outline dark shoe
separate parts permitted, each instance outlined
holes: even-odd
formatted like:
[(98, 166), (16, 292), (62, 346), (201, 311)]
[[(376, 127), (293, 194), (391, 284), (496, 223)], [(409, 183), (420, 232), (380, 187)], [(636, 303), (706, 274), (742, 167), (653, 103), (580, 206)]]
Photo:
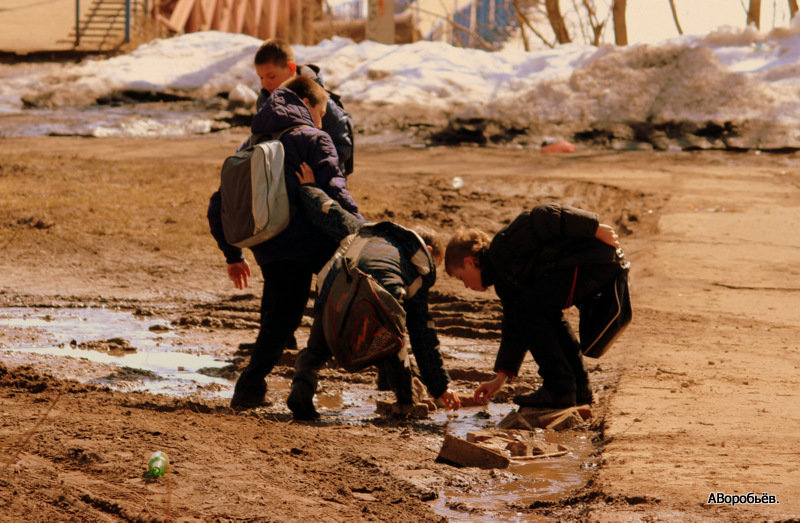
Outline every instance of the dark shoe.
[(576, 393), (576, 405), (591, 405), (593, 402), (593, 395), (592, 391), (588, 383), (583, 385), (578, 385)]
[(230, 408), (241, 410), (271, 405), (266, 396), (267, 388), (266, 383), (263, 378), (259, 380), (242, 380), (241, 376), (237, 382), (234, 391), (230, 404)]
[(531, 407), (547, 409), (562, 409), (572, 407), (576, 405), (576, 399), (574, 393), (556, 395), (543, 387), (541, 387), (532, 393), (525, 395), (516, 395), (513, 399), (514, 403), (523, 407)]
[(319, 419), (320, 415), (316, 410), (313, 403), (313, 399), (314, 391), (310, 386), (303, 382), (295, 382), (287, 399), (287, 404), (293, 415), (294, 420), (301, 421), (311, 421)]

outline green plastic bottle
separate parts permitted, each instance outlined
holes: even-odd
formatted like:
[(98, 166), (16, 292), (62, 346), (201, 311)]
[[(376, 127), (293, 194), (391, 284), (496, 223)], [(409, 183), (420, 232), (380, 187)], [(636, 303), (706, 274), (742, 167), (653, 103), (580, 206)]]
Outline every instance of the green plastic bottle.
[(169, 465), (169, 458), (165, 453), (159, 450), (152, 454), (148, 463), (148, 471), (151, 476), (156, 477), (163, 476), (167, 472)]

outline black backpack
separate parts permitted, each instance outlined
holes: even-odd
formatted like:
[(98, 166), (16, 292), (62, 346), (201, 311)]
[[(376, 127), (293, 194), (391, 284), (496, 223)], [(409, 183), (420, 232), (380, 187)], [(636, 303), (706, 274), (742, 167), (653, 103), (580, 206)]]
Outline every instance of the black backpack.
[(621, 249), (617, 249), (617, 255), (619, 259), (620, 269), (615, 278), (596, 294), (583, 300), (577, 306), (579, 310), (579, 332), (581, 351), (583, 355), (594, 358), (599, 358), (609, 349), (611, 345), (629, 324), (632, 318), (632, 311), (628, 280), (630, 265)]

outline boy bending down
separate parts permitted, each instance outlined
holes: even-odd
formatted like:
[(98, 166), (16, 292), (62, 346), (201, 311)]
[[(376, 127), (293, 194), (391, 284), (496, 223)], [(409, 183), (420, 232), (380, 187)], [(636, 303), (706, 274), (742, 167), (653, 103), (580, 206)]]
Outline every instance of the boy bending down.
[[(419, 241), (413, 232), (385, 221), (382, 227), (373, 231), (358, 258), (358, 268), (372, 276), (401, 303), (406, 313), (406, 326), (412, 349), (420, 371), (421, 379), (431, 396), (442, 402), (449, 409), (457, 409), (460, 405), (457, 395), (448, 389), (449, 377), (444, 367), (438, 348), (439, 342), (428, 308), (428, 292), (435, 282), (437, 264), (443, 259), (443, 245), (423, 235), (426, 245), (421, 251)], [(322, 329), (321, 312), (337, 270), (334, 264), (322, 283), (319, 295), (315, 301), (315, 316), (307, 346), (297, 356), (295, 374), (287, 403), (295, 419), (302, 420), (315, 419), (319, 416), (313, 404), (319, 370), (332, 356)], [(302, 165), (298, 177), (301, 183), (300, 197), (304, 211), (312, 222), (338, 241), (353, 233), (357, 234), (363, 223), (359, 218), (348, 212), (315, 185), (313, 171), (306, 165)], [(402, 349), (397, 355), (388, 356), (378, 362), (379, 369), (385, 373), (400, 405), (412, 405), (412, 381), (406, 350)]]
[(514, 402), (522, 406), (559, 409), (591, 403), (593, 398), (588, 376), (583, 366), (578, 339), (563, 314), (564, 310), (595, 294), (612, 280), (621, 271), (616, 249), (619, 245), (617, 234), (611, 226), (599, 223), (598, 214), (555, 203), (545, 203), (521, 214), (493, 238), (478, 229), (462, 231), (451, 238), (446, 248), (445, 265), (448, 274), (461, 280), (467, 288), (483, 292), (493, 285), (501, 301), (503, 311), (502, 336), (494, 367), (495, 378), (478, 386), (474, 394), (475, 401), (487, 403), (507, 381), (517, 376), (526, 352), (530, 351), (539, 368), (543, 385), (531, 394), (514, 396)]

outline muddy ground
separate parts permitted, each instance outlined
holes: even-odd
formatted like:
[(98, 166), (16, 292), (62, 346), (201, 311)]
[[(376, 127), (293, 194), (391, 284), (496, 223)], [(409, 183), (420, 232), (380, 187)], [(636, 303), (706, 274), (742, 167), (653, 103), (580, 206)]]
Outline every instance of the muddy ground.
[[(714, 152), (657, 153), (586, 150), (550, 156), (531, 148), (425, 147), (364, 138), (358, 149), (350, 188), (368, 219), (434, 225), (445, 234), (467, 224), (493, 232), (536, 201), (553, 200), (593, 209), (619, 229), (632, 266), (633, 323), (605, 357), (587, 361), (595, 394), (594, 421), (563, 436), (569, 441), (588, 441), (571, 473), (579, 482), (563, 482), (561, 490), (537, 492), (537, 474), (547, 475), (547, 468), (520, 473), (455, 467), (434, 461), (451, 418), (441, 414), (418, 422), (371, 415), (346, 424), (327, 408), (320, 423), (294, 424), (283, 401), (294, 358), (290, 351), (269, 379), (274, 405), (238, 414), (227, 408), (226, 389), (215, 398), (200, 393), (178, 397), (119, 390), (108, 378), (109, 368), (91, 362), (7, 350), (47, 338), (46, 330), (7, 327), (0, 331), (0, 442), (3, 458), (0, 479), (0, 521), (442, 521), (777, 521), (800, 518), (800, 454), (796, 429), (800, 420), (800, 318), (797, 314), (800, 279), (800, 156)], [(72, 308), (103, 307), (158, 319), (184, 341), (185, 350), (206, 351), (228, 361), (231, 381), (247, 359), (237, 344), (255, 339), (260, 291), (259, 273), (246, 291), (236, 291), (226, 279), (223, 259), (207, 231), (205, 212), (222, 160), (245, 135), (235, 131), (195, 138), (165, 139), (5, 138), (0, 145), (0, 307)], [(444, 341), (442, 350), (456, 390), (468, 394), (489, 375), (499, 338), (499, 306), (492, 293), (477, 294), (442, 275), (431, 302)], [(521, 375), (488, 411), (478, 408), (458, 413), (494, 424), (513, 408), (508, 393), (537, 386), (536, 366), (528, 356)], [(333, 368), (324, 371), (322, 387), (331, 397), (349, 388), (374, 389), (375, 372), (348, 374)], [(172, 461), (171, 473), (152, 482), (144, 474), (147, 457), (156, 449), (166, 450)], [(721, 503), (750, 492), (750, 503)], [(306, 318), (298, 336), (302, 347), (310, 319)], [(711, 493), (723, 495), (719, 503), (709, 503)], [(453, 188), (454, 176), (463, 178), (463, 187)]]

